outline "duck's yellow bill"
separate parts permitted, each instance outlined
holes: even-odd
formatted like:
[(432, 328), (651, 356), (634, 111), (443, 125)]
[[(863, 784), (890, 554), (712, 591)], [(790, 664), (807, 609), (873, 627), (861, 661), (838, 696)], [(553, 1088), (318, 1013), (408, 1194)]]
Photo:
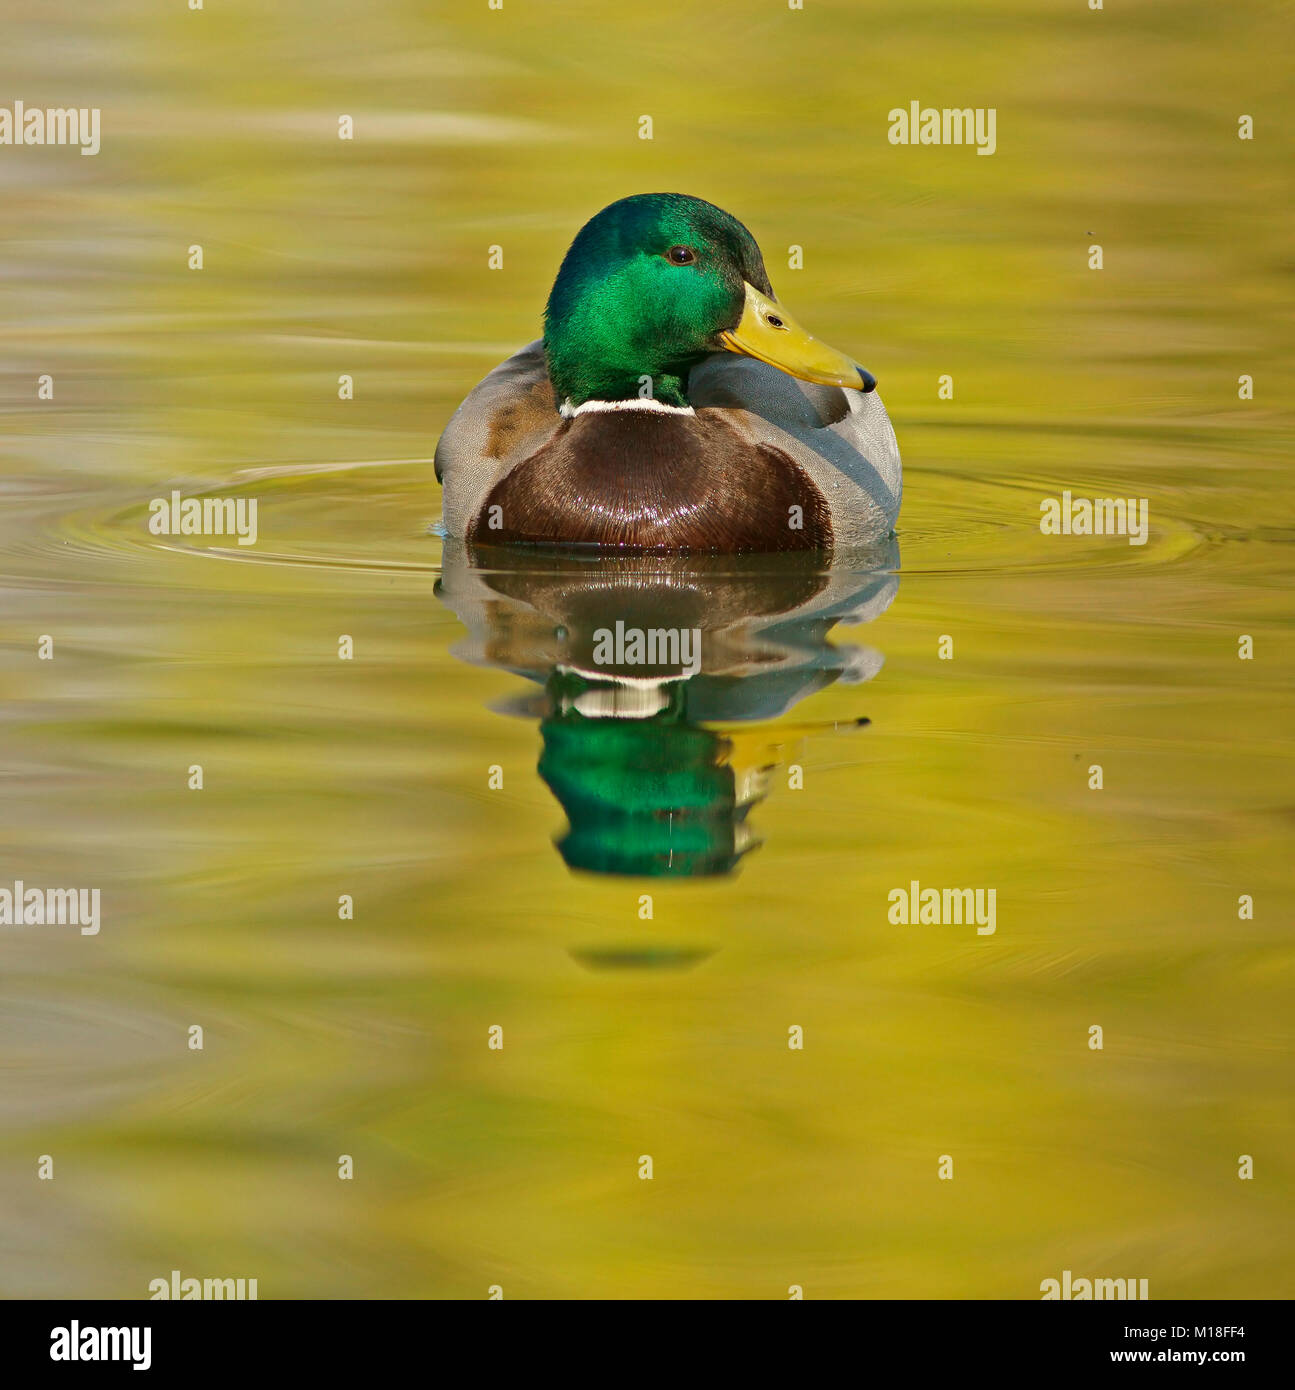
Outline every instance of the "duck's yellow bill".
[(876, 379), (845, 355), (816, 339), (796, 323), (779, 305), (746, 282), (744, 311), (736, 327), (721, 334), (720, 339), (727, 350), (760, 360), (792, 376), (809, 382), (867, 391), (875, 389)]

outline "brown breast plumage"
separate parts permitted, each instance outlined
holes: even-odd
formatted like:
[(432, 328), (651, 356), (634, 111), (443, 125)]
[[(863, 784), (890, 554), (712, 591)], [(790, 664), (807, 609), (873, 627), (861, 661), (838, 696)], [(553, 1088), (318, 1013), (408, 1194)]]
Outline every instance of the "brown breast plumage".
[(483, 544), (528, 542), (596, 545), (644, 551), (708, 551), (712, 552), (830, 550), (833, 532), (826, 500), (804, 470), (781, 448), (745, 436), (723, 408), (706, 408), (690, 415), (637, 410), (588, 412), (563, 421), (547, 442), (494, 485), (470, 527), (469, 538)]

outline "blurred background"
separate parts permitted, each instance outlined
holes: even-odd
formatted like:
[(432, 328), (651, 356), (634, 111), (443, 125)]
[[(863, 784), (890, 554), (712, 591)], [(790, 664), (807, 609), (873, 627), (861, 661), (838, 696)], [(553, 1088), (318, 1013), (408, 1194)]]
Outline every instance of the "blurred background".
[[(101, 107), (102, 152), (0, 146), (1, 881), (102, 888), (103, 931), (0, 927), (0, 1294), (142, 1298), (156, 1276), (255, 1277), (267, 1297), (717, 1297), (1035, 1297), (1059, 1275), (1148, 1278), (1152, 1298), (1292, 1295), (1290, 570), (1291, 96), (1276, 56), (1292, 47), (1290, 8), (1276, 3), (1000, 3), (717, 0), (702, 5), (303, 3), (0, 0), (0, 105)], [(568, 868), (563, 805), (536, 769), (544, 739), (515, 662), (472, 650), (443, 586), (431, 452), (451, 410), (491, 365), (538, 334), (544, 295), (577, 227), (618, 196), (660, 189), (704, 196), (740, 217), (763, 247), (774, 288), (802, 322), (875, 372), (905, 455), (906, 492), (885, 606), (814, 640), (835, 678), (747, 733), (753, 844), (727, 872), (647, 878)], [(174, 489), (259, 500), (258, 545), (150, 535), (147, 502)], [(889, 924), (887, 893), (911, 882), (997, 888), (997, 931)], [(997, 109), (997, 151), (889, 145), (887, 112), (911, 103)], [(1039, 501), (1061, 494), (1149, 499), (1150, 541), (1040, 535)]]

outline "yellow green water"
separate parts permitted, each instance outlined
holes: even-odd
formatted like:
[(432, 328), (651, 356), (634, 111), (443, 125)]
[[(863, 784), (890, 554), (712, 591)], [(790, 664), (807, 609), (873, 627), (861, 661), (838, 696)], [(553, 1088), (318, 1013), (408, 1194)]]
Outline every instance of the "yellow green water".
[[(103, 152), (0, 148), (3, 781), (0, 880), (101, 888), (103, 930), (0, 927), (0, 1292), (141, 1297), (158, 1275), (257, 1277), (261, 1296), (612, 1297), (1030, 1297), (1059, 1273), (1148, 1278), (1152, 1297), (1291, 1295), (1292, 1184), (1290, 471), (1291, 103), (1273, 56), (1291, 48), (1289, 12), (1274, 4), (858, 4), (426, 5), (60, 3), (6, 15), (0, 101), (103, 107)], [(876, 372), (905, 456), (906, 496), (888, 573), (835, 575), (875, 591), (870, 619), (791, 643), (790, 667), (820, 671), (775, 718), (711, 721), (721, 765), (752, 773), (751, 846), (730, 875), (615, 877), (566, 867), (563, 808), (538, 774), (543, 661), (571, 576), (510, 574), (488, 643), (474, 649), (444, 590), (431, 450), (453, 406), (497, 359), (532, 337), (555, 265), (579, 223), (616, 196), (668, 187), (709, 198), (745, 220), (765, 250), (774, 287), (805, 323)], [(259, 500), (257, 545), (149, 535), (146, 505), (172, 488)], [(910, 102), (997, 108), (997, 153), (888, 145), (886, 112)], [(1149, 499), (1149, 543), (1040, 534), (1039, 501), (1061, 493)], [(995, 888), (998, 930), (888, 922), (888, 893), (910, 884)], [(769, 656), (732, 574), (694, 579), (698, 609)]]

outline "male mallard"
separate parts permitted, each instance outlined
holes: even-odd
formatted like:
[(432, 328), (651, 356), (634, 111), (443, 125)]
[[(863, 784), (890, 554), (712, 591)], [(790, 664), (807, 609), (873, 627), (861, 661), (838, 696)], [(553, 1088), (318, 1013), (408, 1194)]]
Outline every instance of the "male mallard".
[(681, 194), (648, 194), (614, 202), (584, 225), (564, 259), (545, 308), (545, 335), (494, 369), (461, 404), (438, 443), (434, 469), (444, 485), (444, 525), (448, 535), (482, 543), (590, 544), (627, 550), (731, 552), (832, 549), (867, 544), (890, 532), (901, 504), (901, 465), (895, 436), (870, 374), (799, 327), (774, 299), (759, 247), (742, 223), (712, 204)]

